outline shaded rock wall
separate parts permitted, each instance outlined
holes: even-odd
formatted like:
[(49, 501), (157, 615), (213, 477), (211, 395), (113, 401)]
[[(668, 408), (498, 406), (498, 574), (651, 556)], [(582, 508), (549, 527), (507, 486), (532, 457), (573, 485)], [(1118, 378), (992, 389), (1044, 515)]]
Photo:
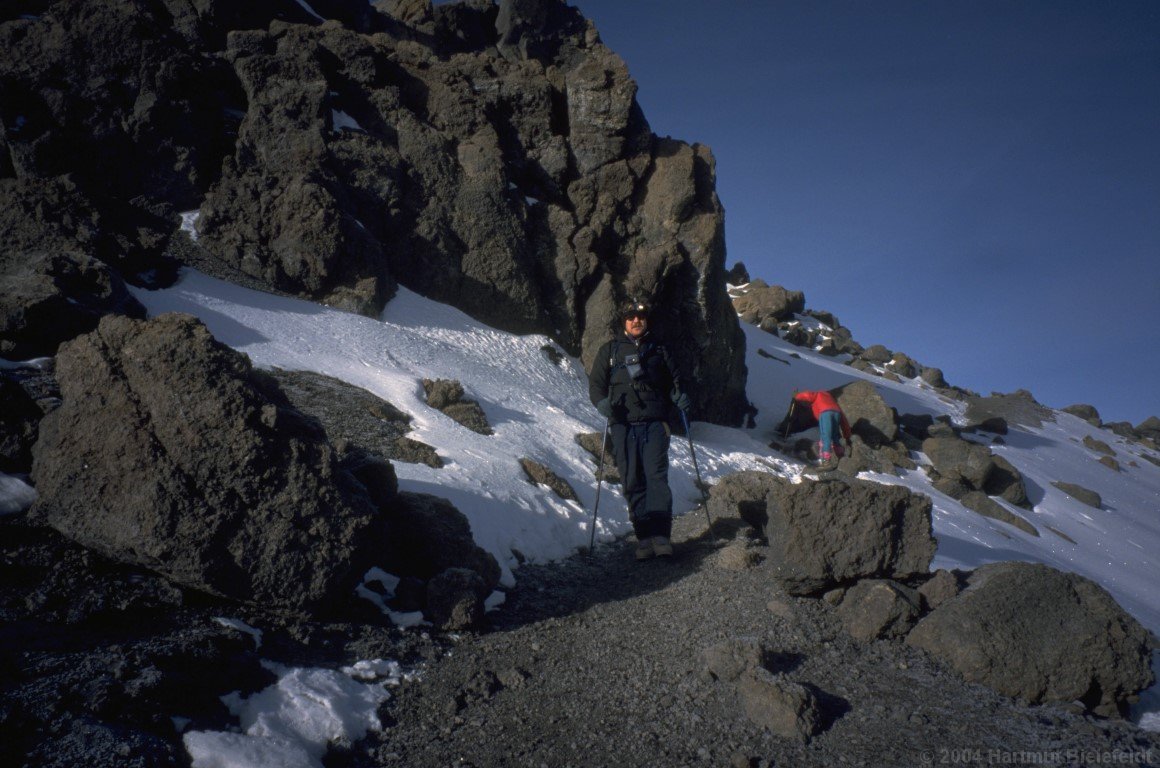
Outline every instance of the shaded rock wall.
[[(240, 272), (260, 285), (363, 313), (375, 315), (400, 283), (505, 330), (548, 334), (586, 361), (609, 335), (613, 308), (628, 295), (650, 297), (659, 308), (658, 323), (698, 388), (693, 391), (696, 417), (738, 424), (745, 409), (744, 339), (725, 293), (723, 211), (715, 191), (715, 163), (708, 148), (654, 136), (640, 109), (628, 70), (578, 11), (556, 0), (480, 0), (435, 6), (421, 0), (368, 3), (338, 0), (309, 4), (323, 21), (289, 0), (261, 0), (236, 7), (224, 2), (61, 0), (18, 7), (0, 17), (0, 48), (11, 52), (0, 65), (0, 187), (68, 178), (93, 213), (91, 254), (137, 283), (171, 280), (176, 212), (200, 206), (198, 245), (228, 273)], [(25, 251), (61, 228), (65, 212), (35, 205)]]

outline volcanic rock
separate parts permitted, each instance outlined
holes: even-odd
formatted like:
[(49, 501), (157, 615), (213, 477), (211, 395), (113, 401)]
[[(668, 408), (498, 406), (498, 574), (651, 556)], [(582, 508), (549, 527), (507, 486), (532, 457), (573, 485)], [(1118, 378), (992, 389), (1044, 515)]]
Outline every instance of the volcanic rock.
[(874, 446), (895, 441), (898, 437), (898, 426), (897, 415), (894, 409), (888, 405), (872, 384), (863, 380), (857, 380), (834, 390), (840, 406), (845, 414), (853, 432), (861, 436), (869, 445)]
[(971, 682), (983, 683), (1007, 695), (1035, 703), (1080, 701), (1098, 714), (1109, 715), (1124, 712), (1129, 697), (1153, 683), (1148, 632), (1103, 589), (1086, 578), (1037, 564), (1011, 562), (985, 565), (969, 576), (967, 589), (923, 618), (907, 638), (907, 643), (926, 650), (950, 665)]

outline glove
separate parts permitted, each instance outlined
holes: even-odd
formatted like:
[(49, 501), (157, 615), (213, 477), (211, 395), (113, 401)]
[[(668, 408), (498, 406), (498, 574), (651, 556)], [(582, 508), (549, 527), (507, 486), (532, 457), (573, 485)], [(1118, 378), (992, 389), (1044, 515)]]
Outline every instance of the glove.
[(608, 398), (604, 398), (597, 403), (596, 407), (599, 413), (607, 418), (611, 418), (612, 410), (610, 402)]
[(682, 392), (677, 395), (674, 401), (674, 404), (677, 409), (683, 413), (687, 414), (691, 406), (690, 398), (686, 393)]

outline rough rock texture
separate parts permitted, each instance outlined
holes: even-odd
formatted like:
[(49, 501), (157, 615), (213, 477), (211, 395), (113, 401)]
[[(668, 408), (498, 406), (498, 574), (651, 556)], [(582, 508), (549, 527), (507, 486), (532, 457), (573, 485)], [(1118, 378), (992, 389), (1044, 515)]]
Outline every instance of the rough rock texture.
[[(606, 440), (604, 446), (600, 445), (602, 438), (606, 437), (604, 433), (578, 433), (575, 437), (576, 442), (584, 448), (593, 457), (593, 471), (594, 475), (600, 474), (600, 479), (604, 482), (619, 484), (620, 478), (613, 454), (610, 440)], [(603, 462), (603, 471), (601, 474), (600, 467)]]
[(935, 550), (935, 542), (931, 535), (931, 502), (928, 497), (914, 494), (901, 487), (886, 486), (866, 481), (837, 479), (794, 485), (781, 483), (768, 495), (765, 534), (770, 546), (769, 559), (776, 577), (790, 594), (817, 594), (837, 585), (867, 578), (903, 579), (927, 571)]
[(1108, 715), (1123, 711), (1127, 697), (1152, 684), (1149, 634), (1099, 586), (1078, 575), (1061, 572), (1040, 564), (998, 563), (981, 567), (970, 576), (967, 589), (924, 618), (908, 636), (907, 643), (926, 650), (947, 662), (969, 681), (983, 683), (1007, 695), (1033, 702), (1067, 702), (1078, 700), (1097, 713)]
[[(57, 369), (64, 403), (42, 421), (32, 474), (39, 494), (35, 515), (74, 541), (117, 560), (149, 568), (181, 584), (242, 600), (311, 609), (348, 598), (357, 580), (385, 543), (387, 533), (376, 503), (390, 503), (390, 498), (372, 498), (363, 484), (341, 467), (321, 428), (293, 409), (269, 379), (251, 369), (247, 358), (214, 341), (201, 322), (185, 315), (164, 315), (147, 323), (108, 315), (96, 330), (61, 347)], [(393, 488), (393, 471), (383, 464), (386, 481), (379, 490)]]
[(26, 473), (31, 469), (32, 457), (31, 449), (37, 438), (38, 426), (43, 414), (37, 404), (21, 385), (16, 377), (0, 369), (0, 472), (11, 474)]
[(730, 474), (713, 484), (709, 491), (709, 513), (713, 519), (739, 518), (758, 531), (764, 532), (768, 519), (766, 508), (768, 495), (775, 489), (781, 486), (783, 482), (779, 477), (768, 472), (750, 471), (743, 471)]
[(490, 435), (494, 433), (484, 411), (477, 401), (465, 397), (465, 391), (461, 383), (455, 380), (430, 380), (424, 379), (422, 383), (429, 406), (438, 410), (466, 428), (483, 435)]
[(522, 457), (520, 461), (521, 466), (530, 481), (535, 484), (547, 487), (561, 499), (574, 501), (578, 500), (573, 488), (548, 467), (527, 457)]
[(835, 390), (839, 404), (845, 414), (853, 432), (861, 436), (869, 445), (875, 446), (896, 441), (899, 433), (897, 415), (893, 408), (889, 407), (871, 383), (863, 380), (858, 380)]
[(969, 488), (981, 490), (985, 487), (995, 467), (992, 454), (987, 447), (954, 437), (931, 437), (922, 442), (922, 451), (930, 460), (935, 470), (940, 476), (961, 479)]
[(1018, 424), (1037, 428), (1042, 426), (1044, 421), (1052, 422), (1055, 418), (1052, 410), (1037, 402), (1031, 392), (1023, 389), (1010, 394), (995, 393), (988, 397), (970, 396), (966, 397), (967, 406), (966, 417), (968, 423), (981, 424), (992, 418), (1000, 417), (1010, 424)]
[(145, 316), (144, 308), (129, 293), (121, 278), (100, 261), (75, 250), (28, 252), (0, 250), (0, 355), (13, 359), (23, 359), (54, 354), (61, 343), (94, 329), (102, 316), (110, 312), (140, 318)]
[(886, 579), (867, 579), (858, 582), (846, 592), (839, 606), (839, 612), (845, 629), (855, 640), (868, 641), (883, 638), (897, 639), (905, 636), (920, 616), (920, 597), (918, 592), (896, 582)]
[(805, 296), (801, 291), (791, 291), (777, 285), (770, 286), (760, 279), (756, 279), (748, 283), (744, 290), (735, 292), (732, 300), (733, 306), (742, 321), (775, 333), (779, 322), (790, 318), (795, 314), (805, 310)]
[(1105, 442), (1094, 438), (1087, 434), (1083, 439), (1083, 445), (1093, 451), (1109, 456), (1115, 456), (1116, 452)]
[(447, 500), (424, 494), (400, 492), (396, 503), (386, 512), (392, 530), (385, 560), (390, 563), (394, 574), (428, 580), (450, 568), (467, 568), (479, 574), (488, 592), (499, 582), (500, 568), (492, 555), (475, 544), (467, 519)]
[(807, 743), (821, 729), (821, 712), (817, 698), (806, 686), (762, 670), (755, 670), (743, 676), (737, 685), (745, 715), (753, 722), (780, 737)]
[(426, 590), (425, 618), (438, 628), (448, 631), (458, 631), (480, 626), (484, 618), (484, 601), (491, 587), (477, 571), (465, 568), (450, 568), (437, 575), (428, 582)]
[(738, 424), (746, 413), (744, 339), (725, 291), (723, 211), (715, 191), (715, 162), (708, 148), (653, 135), (640, 109), (628, 70), (577, 10), (554, 0), (446, 3), (323, 0), (307, 5), (275, 0), (230, 4), (220, 0), (107, 3), (96, 0), (63, 0), (18, 6), (0, 22), (0, 124), (0, 185), (75, 184), (75, 197), (89, 207), (85, 217), (60, 217), (51, 206), (36, 206), (24, 251), (53, 251), (46, 226), (76, 226), (92, 245), (80, 249), (135, 282), (167, 281), (174, 271), (166, 255), (178, 225), (177, 212), (198, 208), (196, 248), (228, 275), (241, 274), (271, 289), (373, 315), (392, 294), (396, 281), (509, 331), (547, 333), (587, 363), (608, 334), (615, 306), (628, 295), (649, 295), (683, 366), (703, 386), (692, 393), (699, 418)]
[(948, 600), (958, 595), (961, 590), (961, 586), (958, 577), (955, 572), (939, 569), (927, 580), (919, 586), (918, 592), (923, 610), (927, 611), (935, 609)]
[(388, 402), (366, 390), (331, 377), (307, 371), (286, 371), (277, 369), (271, 372), (292, 404), (302, 412), (319, 420), (336, 448), (343, 441), (390, 460), (411, 463), (420, 463), (440, 469), (444, 464), (433, 447), (407, 437), (411, 429), (411, 417)]
[(1032, 508), (1027, 493), (1025, 481), (1018, 469), (1001, 456), (994, 455), (992, 458), (993, 468), (981, 490), (989, 495), (999, 496), (1013, 505), (1028, 509)]

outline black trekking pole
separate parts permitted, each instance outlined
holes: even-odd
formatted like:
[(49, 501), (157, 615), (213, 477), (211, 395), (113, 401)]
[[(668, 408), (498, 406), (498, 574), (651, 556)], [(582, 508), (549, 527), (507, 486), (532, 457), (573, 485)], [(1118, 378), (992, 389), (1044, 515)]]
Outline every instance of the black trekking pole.
[(783, 437), (783, 442), (787, 440), (793, 421), (793, 415), (797, 402), (795, 399), (791, 399), (791, 403), (787, 417), (787, 423), (785, 433)]
[(606, 419), (606, 424), (602, 439), (600, 461), (597, 475), (598, 481), (596, 496), (594, 505), (592, 525), (590, 535), (590, 539), (589, 554), (593, 552), (599, 504), (601, 492), (606, 448), (608, 437), (610, 419)]
[(707, 492), (701, 477), (693, 443), (691, 435), (691, 429), (685, 411), (680, 411), (683, 423), (685, 428), (697, 480), (697, 484), (702, 493), (703, 503), (709, 532), (712, 542), (716, 544), (717, 540), (712, 528), (712, 524), (708, 508), (709, 501)]

